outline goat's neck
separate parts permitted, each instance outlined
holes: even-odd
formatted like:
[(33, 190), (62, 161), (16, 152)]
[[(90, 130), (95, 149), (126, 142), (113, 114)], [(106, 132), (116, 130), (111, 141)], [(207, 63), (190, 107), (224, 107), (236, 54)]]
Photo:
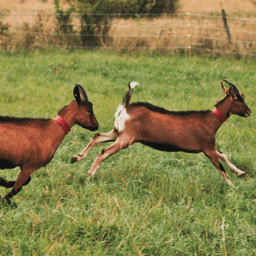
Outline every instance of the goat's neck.
[(59, 115), (62, 117), (69, 126), (71, 129), (74, 126), (75, 122), (75, 117), (77, 109), (77, 106), (76, 101), (71, 102), (68, 106), (67, 106), (62, 109), (58, 114)]
[[(51, 138), (52, 144), (52, 148), (56, 150), (65, 137), (66, 133), (62, 127), (55, 121), (57, 120), (52, 119), (52, 123), (48, 131), (48, 138)], [(75, 116), (76, 112), (75, 110), (76, 106), (74, 105), (76, 104), (75, 102), (71, 102), (68, 106), (64, 107), (61, 111), (59, 111), (58, 115), (62, 117), (69, 126), (71, 129), (73, 125), (74, 127), (75, 121)]]
[(217, 109), (227, 118), (229, 118), (232, 113), (231, 110), (232, 106), (232, 102), (233, 100), (230, 95), (226, 96), (223, 100), (216, 104)]
[[(232, 98), (230, 96), (226, 96), (224, 99), (215, 105), (218, 110), (228, 119), (232, 113), (231, 111), (232, 103)], [(223, 122), (217, 117), (214, 115), (216, 122), (213, 122), (214, 126), (215, 133), (217, 131)]]

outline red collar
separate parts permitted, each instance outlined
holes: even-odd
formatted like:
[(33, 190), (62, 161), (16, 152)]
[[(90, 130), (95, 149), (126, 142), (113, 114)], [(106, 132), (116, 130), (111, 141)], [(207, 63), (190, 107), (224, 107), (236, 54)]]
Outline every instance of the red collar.
[(222, 122), (223, 123), (228, 119), (215, 107), (213, 110), (213, 112)]
[(62, 127), (66, 133), (67, 135), (71, 130), (71, 129), (64, 119), (60, 116), (58, 116), (54, 119), (61, 125), (59, 126), (63, 126)]

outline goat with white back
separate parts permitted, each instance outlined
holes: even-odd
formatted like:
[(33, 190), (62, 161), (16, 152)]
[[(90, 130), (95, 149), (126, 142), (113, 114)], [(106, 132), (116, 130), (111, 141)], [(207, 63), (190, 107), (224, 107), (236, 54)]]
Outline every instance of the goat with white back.
[(94, 176), (102, 161), (111, 155), (127, 147), (138, 141), (143, 144), (159, 150), (171, 152), (181, 151), (191, 153), (198, 153), (203, 152), (211, 161), (218, 171), (224, 178), (225, 182), (232, 186), (232, 182), (227, 176), (223, 167), (219, 160), (221, 160), (226, 163), (230, 170), (240, 177), (245, 175), (245, 173), (229, 162), (225, 154), (217, 150), (215, 143), (215, 134), (223, 122), (225, 122), (233, 113), (242, 117), (247, 117), (251, 115), (251, 111), (245, 102), (244, 96), (233, 83), (224, 80), (229, 86), (228, 90), (221, 81), (221, 87), (225, 94), (225, 98), (218, 102), (213, 110), (193, 111), (170, 111), (145, 102), (140, 102), (129, 104), (134, 87), (139, 84), (135, 82), (129, 83), (129, 89), (118, 108), (115, 114), (115, 120), (114, 127), (110, 132), (97, 134), (92, 139), (85, 149), (77, 155), (73, 156), (71, 160), (72, 163), (82, 160), (88, 153), (91, 148), (97, 144), (102, 142), (115, 141), (112, 145), (102, 151), (100, 155), (95, 160), (91, 168), (88, 173), (89, 176)]
[(10, 198), (17, 194), (22, 188), (22, 186), (26, 185), (30, 182), (32, 173), (39, 168), (47, 165), (52, 158), (56, 150), (63, 140), (66, 134), (68, 134), (73, 126), (77, 124), (86, 129), (93, 131), (98, 130), (98, 123), (93, 113), (92, 103), (88, 99), (86, 92), (82, 86), (77, 84), (74, 88), (73, 94), (75, 98), (71, 103), (60, 110), (57, 117), (54, 119), (18, 118), (12, 117), (4, 117), (0, 116), (0, 169), (12, 169), (19, 165), (21, 170), (16, 181), (10, 181), (0, 177), (0, 186), (8, 188), (14, 187), (9, 193), (2, 198), (2, 200), (6, 200), (9, 205), (11, 204)]

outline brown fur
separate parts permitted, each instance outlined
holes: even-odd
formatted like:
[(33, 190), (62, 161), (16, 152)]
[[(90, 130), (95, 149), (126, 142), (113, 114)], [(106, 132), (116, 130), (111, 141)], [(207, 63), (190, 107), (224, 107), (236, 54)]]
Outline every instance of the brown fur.
[[(0, 177), (0, 185), (8, 188), (13, 186), (13, 190), (4, 197), (10, 205), (10, 198), (19, 192), (24, 184), (28, 184), (30, 177), (33, 172), (49, 163), (58, 147), (63, 140), (66, 134), (62, 127), (53, 119), (44, 120), (46, 119), (19, 118), (3, 117), (5, 118), (0, 118), (0, 169), (13, 168), (20, 165), (21, 171), (16, 181), (8, 181)], [(98, 129), (98, 124), (96, 118), (93, 113), (92, 105), (88, 100), (87, 96), (83, 88), (77, 85), (74, 90), (74, 95), (76, 100), (71, 102), (68, 106), (64, 107), (58, 114), (63, 118), (70, 127), (76, 124), (93, 131)]]

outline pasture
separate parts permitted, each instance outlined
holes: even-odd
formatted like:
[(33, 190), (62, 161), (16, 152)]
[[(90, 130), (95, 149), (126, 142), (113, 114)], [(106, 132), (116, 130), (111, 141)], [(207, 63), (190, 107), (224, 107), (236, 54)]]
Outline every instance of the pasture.
[[(62, 143), (49, 164), (33, 173), (31, 182), (13, 199), (18, 205), (17, 210), (0, 203), (0, 255), (256, 255), (256, 178), (255, 149), (256, 137), (255, 132), (256, 120), (254, 116), (256, 112), (255, 99), (255, 60), (244, 59), (240, 60), (204, 57), (157, 56), (130, 54), (121, 55), (111, 52), (69, 51), (52, 50), (48, 51), (16, 52), (0, 52), (1, 115), (51, 118), (55, 118), (59, 110), (73, 99), (74, 83), (79, 83), (86, 89), (89, 99), (93, 103), (94, 113), (100, 125), (98, 132), (106, 132), (113, 128), (115, 111), (127, 90), (128, 81), (136, 81), (141, 84), (135, 88), (131, 101), (146, 101), (170, 110), (213, 109), (213, 105), (225, 97), (219, 83), (224, 78), (236, 84), (245, 97), (246, 102), (253, 112), (248, 119), (232, 115), (220, 128), (216, 135), (218, 149), (226, 154), (230, 161), (248, 174), (243, 178), (239, 179), (223, 164), (235, 187), (229, 187), (209, 160), (202, 154), (170, 153), (157, 151), (139, 144), (133, 145), (109, 158), (101, 165), (94, 178), (89, 180), (86, 175), (96, 157), (109, 143), (99, 145), (93, 148), (85, 159), (78, 163), (70, 164), (71, 156), (81, 151), (96, 132), (91, 132), (75, 126)], [(16, 179), (19, 169), (10, 170), (0, 170), (0, 176), (10, 180)], [(3, 196), (10, 190), (0, 187), (0, 195)]]

